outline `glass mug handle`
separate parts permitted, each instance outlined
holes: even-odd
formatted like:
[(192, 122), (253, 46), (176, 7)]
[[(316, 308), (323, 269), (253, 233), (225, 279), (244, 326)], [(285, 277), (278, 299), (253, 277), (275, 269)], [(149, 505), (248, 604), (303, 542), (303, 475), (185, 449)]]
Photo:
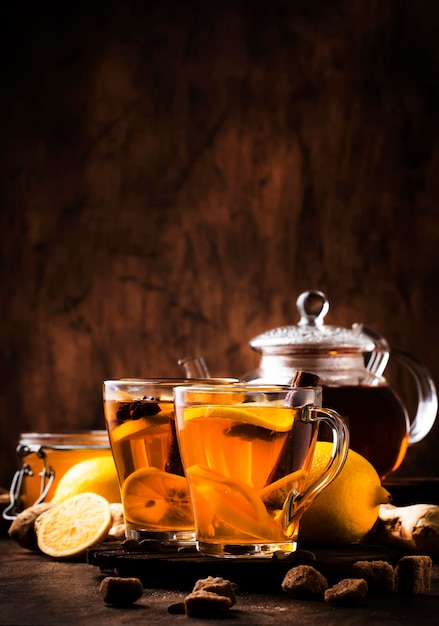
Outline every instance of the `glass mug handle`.
[(324, 422), (330, 427), (332, 434), (332, 448), (330, 460), (323, 473), (300, 493), (294, 490), (289, 495), (283, 509), (283, 528), (286, 536), (291, 536), (297, 528), (297, 520), (311, 504), (315, 497), (334, 480), (341, 470), (346, 460), (349, 448), (349, 431), (341, 416), (334, 410), (316, 407), (312, 405), (307, 405), (303, 407), (301, 422), (309, 423)]

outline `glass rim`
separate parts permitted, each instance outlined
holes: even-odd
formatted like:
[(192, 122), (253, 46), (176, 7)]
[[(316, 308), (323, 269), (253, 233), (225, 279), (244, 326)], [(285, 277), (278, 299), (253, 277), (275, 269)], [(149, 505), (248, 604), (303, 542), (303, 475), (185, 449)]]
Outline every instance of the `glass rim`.
[[(215, 387), (222, 384), (226, 387), (232, 384), (244, 384), (239, 379), (230, 377), (193, 378), (179, 377), (173, 378), (133, 378), (107, 379), (103, 381), (103, 385), (119, 385), (123, 386), (134, 385), (142, 385), (179, 386), (184, 385), (191, 386), (193, 380), (193, 384), (203, 386), (206, 384)], [(219, 381), (216, 385), (215, 381)]]
[(310, 391), (314, 390), (318, 391), (322, 391), (322, 385), (317, 385), (293, 386), (286, 384), (249, 384), (245, 382), (239, 382), (234, 385), (208, 385), (210, 384), (179, 385), (177, 390), (182, 392), (186, 391), (191, 392), (206, 392), (207, 389), (212, 391), (212, 393), (231, 393), (236, 394), (237, 391), (243, 392), (276, 393), (287, 393), (297, 391)]

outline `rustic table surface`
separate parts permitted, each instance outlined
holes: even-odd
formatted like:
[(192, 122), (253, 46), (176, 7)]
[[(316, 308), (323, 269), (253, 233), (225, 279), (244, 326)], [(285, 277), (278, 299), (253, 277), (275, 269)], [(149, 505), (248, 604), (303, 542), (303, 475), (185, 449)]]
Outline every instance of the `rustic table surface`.
[(437, 624), (439, 613), (439, 564), (434, 564), (431, 594), (423, 596), (404, 597), (394, 594), (383, 596), (368, 596), (359, 607), (333, 607), (322, 602), (293, 600), (282, 592), (258, 593), (247, 591), (239, 592), (237, 603), (227, 619), (195, 619), (182, 615), (170, 615), (167, 608), (172, 604), (183, 600), (187, 592), (182, 590), (146, 587), (142, 598), (130, 608), (117, 608), (106, 605), (100, 596), (99, 583), (106, 574), (101, 568), (87, 562), (62, 562), (23, 549), (7, 538), (1, 538), (0, 546), (0, 624), (5, 625), (67, 625), (92, 624), (97, 625), (182, 623), (213, 624), (229, 620), (236, 624), (279, 624), (283, 623), (339, 625), (366, 622), (370, 624)]

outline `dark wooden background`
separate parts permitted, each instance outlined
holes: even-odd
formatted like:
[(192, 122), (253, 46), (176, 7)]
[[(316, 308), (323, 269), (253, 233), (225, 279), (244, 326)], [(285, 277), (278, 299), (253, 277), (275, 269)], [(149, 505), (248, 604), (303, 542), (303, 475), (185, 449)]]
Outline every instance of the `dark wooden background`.
[[(298, 322), (295, 300), (304, 289), (322, 289), (332, 302), (327, 323), (347, 325), (362, 321), (425, 362), (436, 383), (439, 379), (439, 282), (438, 278), (439, 194), (439, 4), (434, 0), (383, 1), (379, 0), (153, 1), (23, 2), (1, 3), (0, 163), (1, 167), (0, 484), (8, 485), (15, 463), (15, 447), (21, 432), (104, 427), (100, 384), (106, 377), (179, 376), (178, 358), (193, 353), (203, 354), (213, 375), (238, 375), (254, 368), (259, 359), (247, 346), (250, 339), (268, 328)], [(425, 441), (411, 448), (402, 469), (403, 475), (438, 475), (439, 425)]]

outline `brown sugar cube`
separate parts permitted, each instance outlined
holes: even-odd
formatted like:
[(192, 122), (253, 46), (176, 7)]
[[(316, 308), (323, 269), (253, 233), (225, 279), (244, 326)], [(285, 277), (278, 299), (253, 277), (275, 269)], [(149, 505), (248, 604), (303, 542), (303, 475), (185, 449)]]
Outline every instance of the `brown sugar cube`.
[(305, 565), (299, 565), (289, 570), (286, 574), (281, 585), (283, 590), (290, 595), (296, 598), (305, 599), (315, 599), (322, 598), (328, 586), (327, 580), (321, 573), (311, 566)]
[(198, 580), (195, 584), (193, 591), (194, 592), (202, 590), (213, 593), (223, 596), (228, 597), (231, 601), (231, 607), (236, 603), (236, 598), (234, 585), (231, 582), (220, 577), (216, 577), (208, 576), (207, 578)]
[(389, 593), (395, 591), (395, 572), (393, 566), (389, 563), (385, 561), (356, 561), (353, 566), (353, 577), (366, 580), (370, 593)]
[(432, 559), (428, 556), (404, 556), (398, 562), (396, 570), (396, 589), (399, 594), (404, 595), (419, 595), (428, 594), (431, 589)]
[(326, 590), (324, 594), (324, 598), (325, 602), (335, 605), (355, 605), (362, 601), (367, 594), (368, 590), (367, 582), (364, 579), (356, 578), (342, 580), (332, 587)]
[(100, 584), (99, 590), (104, 602), (107, 604), (122, 606), (127, 606), (137, 601), (143, 594), (143, 586), (140, 579), (128, 577), (129, 578), (115, 577), (105, 577)]
[(177, 602), (170, 605), (169, 605), (167, 610), (169, 614), (176, 614), (174, 615), (181, 614), (185, 615), (185, 607), (184, 602)]
[(185, 612), (188, 617), (204, 618), (219, 617), (225, 615), (228, 611), (232, 604), (231, 598), (225, 596), (202, 590), (201, 590), (190, 593), (184, 600)]

